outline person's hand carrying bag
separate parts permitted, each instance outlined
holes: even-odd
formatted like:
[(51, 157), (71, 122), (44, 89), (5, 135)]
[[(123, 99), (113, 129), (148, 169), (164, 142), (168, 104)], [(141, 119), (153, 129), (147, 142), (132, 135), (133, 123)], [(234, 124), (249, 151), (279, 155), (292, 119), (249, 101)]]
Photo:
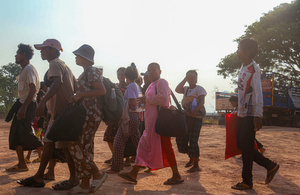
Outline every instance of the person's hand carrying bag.
[(56, 118), (50, 129), (49, 134), (48, 132), (47, 138), (53, 141), (77, 141), (82, 132), (83, 127), (85, 120), (86, 114), (86, 110), (84, 106), (79, 101), (74, 104), (70, 104), (70, 106), (68, 107), (56, 117)]

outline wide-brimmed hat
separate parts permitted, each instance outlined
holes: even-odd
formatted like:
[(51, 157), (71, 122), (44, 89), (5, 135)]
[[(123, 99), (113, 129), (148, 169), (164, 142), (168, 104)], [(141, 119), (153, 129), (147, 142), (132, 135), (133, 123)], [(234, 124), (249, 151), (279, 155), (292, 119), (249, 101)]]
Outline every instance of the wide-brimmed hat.
[(63, 51), (61, 44), (58, 40), (54, 39), (49, 39), (45, 40), (42, 44), (34, 44), (34, 46), (37, 50), (41, 50), (43, 47), (47, 47), (48, 46), (54, 48), (59, 51)]
[(78, 49), (72, 52), (76, 55), (79, 55), (84, 58), (88, 60), (93, 63), (94, 63), (94, 53), (95, 55), (94, 49), (89, 45), (85, 44), (83, 45)]

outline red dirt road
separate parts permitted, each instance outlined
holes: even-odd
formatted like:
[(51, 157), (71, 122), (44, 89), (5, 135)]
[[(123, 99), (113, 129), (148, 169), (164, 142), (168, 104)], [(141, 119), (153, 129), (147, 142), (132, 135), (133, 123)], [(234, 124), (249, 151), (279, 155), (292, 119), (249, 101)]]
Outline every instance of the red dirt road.
[[(237, 191), (230, 188), (235, 183), (241, 181), (241, 169), (242, 163), (239, 158), (231, 158), (225, 161), (224, 159), (225, 143), (225, 127), (216, 125), (204, 125), (201, 131), (201, 135), (199, 140), (201, 156), (200, 159), (201, 172), (191, 173), (187, 173), (184, 166), (188, 159), (186, 155), (178, 153), (174, 138), (172, 141), (178, 163), (178, 167), (183, 179), (185, 180), (183, 184), (172, 186), (166, 186), (162, 183), (171, 176), (171, 169), (167, 168), (149, 173), (145, 173), (143, 169), (138, 176), (138, 183), (135, 185), (129, 183), (115, 175), (111, 175), (103, 185), (95, 194), (140, 194), (144, 195), (161, 194), (300, 194), (300, 129), (295, 128), (275, 127), (265, 127), (257, 133), (257, 139), (263, 144), (266, 149), (265, 156), (279, 163), (281, 167), (274, 179), (269, 185), (265, 185), (266, 170), (255, 163), (253, 167), (254, 189), (247, 191)], [(51, 188), (54, 183), (67, 179), (69, 175), (68, 169), (66, 164), (58, 163), (55, 170), (57, 180), (48, 182), (44, 188), (34, 188), (22, 187), (16, 183), (16, 180), (34, 175), (38, 167), (38, 163), (32, 163), (28, 164), (29, 172), (14, 173), (6, 172), (5, 169), (16, 164), (17, 160), (16, 152), (8, 149), (8, 139), (10, 123), (0, 120), (0, 141), (1, 145), (0, 150), (0, 194), (68, 194), (68, 191), (56, 191)], [(108, 146), (103, 140), (105, 125), (101, 124), (95, 139), (95, 160), (100, 169), (104, 171), (110, 167), (102, 162), (111, 156)], [(33, 152), (31, 160), (36, 158), (37, 154)], [(123, 171), (128, 171), (131, 169), (127, 167)]]

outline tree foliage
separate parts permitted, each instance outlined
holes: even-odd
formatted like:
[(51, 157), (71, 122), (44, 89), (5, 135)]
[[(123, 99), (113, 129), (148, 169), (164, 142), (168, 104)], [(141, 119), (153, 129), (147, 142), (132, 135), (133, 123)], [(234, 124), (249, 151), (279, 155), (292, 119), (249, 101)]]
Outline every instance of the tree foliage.
[(18, 96), (18, 87), (17, 83), (16, 78), (20, 73), (22, 68), (21, 67), (21, 66), (14, 63), (10, 63), (6, 65), (3, 65), (0, 69), (0, 112), (5, 113), (8, 111)]
[[(235, 40), (237, 42), (247, 37), (253, 37), (258, 41), (259, 49), (259, 53), (254, 59), (259, 65), (263, 73), (271, 72), (278, 73), (289, 77), (296, 81), (297, 81), (300, 75), (300, 0), (296, 0), (290, 4), (282, 4), (260, 18), (261, 19), (247, 27), (245, 34)], [(229, 77), (236, 78), (241, 64), (237, 58), (236, 53), (232, 53), (223, 58), (217, 66), (219, 68), (218, 75), (222, 75), (224, 78)]]

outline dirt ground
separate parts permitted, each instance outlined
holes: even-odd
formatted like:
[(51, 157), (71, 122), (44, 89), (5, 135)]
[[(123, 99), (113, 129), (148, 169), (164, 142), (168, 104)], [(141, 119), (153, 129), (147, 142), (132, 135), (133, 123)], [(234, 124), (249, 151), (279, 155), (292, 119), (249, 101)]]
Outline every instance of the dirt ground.
[[(277, 127), (273, 126), (265, 127), (257, 133), (257, 139), (263, 144), (266, 149), (265, 156), (279, 163), (281, 167), (274, 179), (269, 185), (265, 185), (266, 170), (255, 163), (253, 167), (254, 189), (247, 191), (237, 191), (230, 188), (235, 183), (241, 181), (241, 173), (242, 161), (238, 158), (231, 158), (224, 161), (225, 141), (225, 127), (216, 125), (204, 125), (201, 131), (201, 135), (199, 140), (201, 155), (200, 160), (201, 172), (191, 173), (187, 173), (187, 168), (183, 168), (188, 159), (187, 156), (178, 152), (174, 139), (172, 139), (173, 147), (175, 151), (179, 170), (184, 180), (183, 184), (172, 186), (166, 186), (162, 183), (171, 176), (171, 169), (167, 168), (150, 173), (146, 173), (142, 169), (138, 176), (138, 182), (136, 185), (129, 183), (115, 175), (109, 175), (109, 177), (100, 189), (94, 194), (140, 194), (144, 195), (159, 194), (300, 194), (300, 129), (294, 128)], [(68, 194), (68, 191), (55, 191), (50, 187), (55, 183), (67, 179), (69, 175), (67, 165), (62, 163), (58, 163), (55, 170), (57, 180), (48, 182), (44, 188), (35, 188), (21, 187), (15, 180), (32, 176), (37, 170), (39, 163), (28, 163), (29, 171), (17, 173), (6, 172), (5, 169), (16, 164), (17, 160), (16, 152), (8, 149), (8, 139), (10, 123), (0, 120), (0, 141), (1, 145), (0, 150), (0, 194)], [(95, 138), (95, 160), (100, 169), (104, 171), (110, 167), (102, 162), (112, 156), (107, 145), (103, 140), (104, 131), (106, 126), (101, 124)], [(33, 153), (31, 159), (35, 159), (38, 153)], [(123, 171), (128, 171), (132, 168), (126, 167)]]

